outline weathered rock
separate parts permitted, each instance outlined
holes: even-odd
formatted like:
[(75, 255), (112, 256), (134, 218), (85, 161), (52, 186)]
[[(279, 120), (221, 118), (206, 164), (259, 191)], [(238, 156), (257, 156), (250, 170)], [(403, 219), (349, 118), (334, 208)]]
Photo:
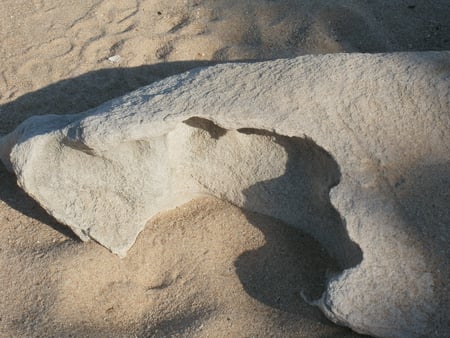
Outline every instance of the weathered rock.
[(407, 337), (433, 334), (435, 328), (446, 324), (439, 315), (449, 305), (441, 296), (448, 294), (445, 284), (448, 274), (448, 202), (450, 146), (450, 51), (375, 55), (349, 54), (315, 56), (250, 64), (228, 64), (190, 71), (143, 88), (79, 115), (34, 117), (22, 123), (14, 132), (0, 139), (0, 157), (7, 167), (16, 173), (19, 185), (57, 219), (66, 224), (83, 240), (93, 239), (123, 257), (149, 218), (158, 213), (205, 194), (213, 195), (250, 210), (276, 217), (313, 235), (347, 269), (331, 279), (321, 299), (315, 302), (329, 318), (358, 332), (387, 337)]

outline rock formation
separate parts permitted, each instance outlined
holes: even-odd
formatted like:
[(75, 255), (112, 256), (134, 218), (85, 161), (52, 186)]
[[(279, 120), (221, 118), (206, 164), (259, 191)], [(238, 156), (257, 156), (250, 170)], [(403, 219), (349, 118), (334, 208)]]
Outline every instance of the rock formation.
[(12, 133), (0, 139), (0, 157), (8, 169), (15, 172), (20, 186), (58, 220), (67, 225), (83, 240), (93, 239), (123, 257), (149, 219), (160, 211), (173, 208), (198, 196), (213, 195), (243, 208), (276, 217), (311, 234), (341, 263), (345, 271), (331, 278), (321, 299), (314, 301), (331, 320), (362, 333), (386, 337), (408, 337), (432, 334), (435, 325), (442, 325), (439, 315), (449, 305), (441, 298), (449, 292), (442, 289), (449, 269), (441, 265), (448, 261), (448, 203), (450, 144), (450, 52), (367, 54), (344, 54), (311, 56), (248, 64), (227, 64), (192, 70), (140, 89), (81, 114), (33, 117), (25, 121)]

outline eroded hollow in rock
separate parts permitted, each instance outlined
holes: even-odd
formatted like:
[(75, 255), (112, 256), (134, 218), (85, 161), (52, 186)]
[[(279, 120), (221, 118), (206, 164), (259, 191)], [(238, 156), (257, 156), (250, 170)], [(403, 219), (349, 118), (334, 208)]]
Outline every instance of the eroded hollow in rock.
[(189, 139), (182, 142), (189, 147), (183, 151), (184, 156), (179, 156), (177, 171), (182, 171), (196, 183), (188, 185), (197, 185), (205, 188), (205, 192), (226, 200), (247, 210), (276, 218), (313, 236), (344, 269), (357, 265), (362, 259), (361, 249), (349, 237), (342, 219), (331, 203), (329, 197), (329, 190), (340, 182), (339, 166), (330, 154), (311, 140), (306, 138), (284, 136), (265, 130), (247, 128), (235, 130), (226, 130), (203, 118), (194, 117), (183, 122), (191, 129), (184, 133), (173, 133), (179, 142), (181, 134)]

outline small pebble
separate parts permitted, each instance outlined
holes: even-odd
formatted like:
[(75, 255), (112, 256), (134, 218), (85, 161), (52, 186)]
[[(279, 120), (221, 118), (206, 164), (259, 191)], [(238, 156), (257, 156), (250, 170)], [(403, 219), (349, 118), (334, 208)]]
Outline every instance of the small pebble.
[(121, 57), (119, 55), (115, 55), (108, 58), (108, 60), (112, 63), (119, 63), (121, 59)]

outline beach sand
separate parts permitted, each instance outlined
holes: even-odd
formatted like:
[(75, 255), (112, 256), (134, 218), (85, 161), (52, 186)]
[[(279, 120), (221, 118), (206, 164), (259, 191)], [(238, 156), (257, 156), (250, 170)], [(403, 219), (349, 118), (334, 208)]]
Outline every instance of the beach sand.
[[(243, 211), (227, 203), (211, 198), (197, 200), (151, 219), (126, 258), (121, 259), (94, 242), (82, 243), (65, 227), (55, 221), (16, 185), (15, 178), (0, 164), (0, 316), (0, 337), (137, 337), (160, 336), (227, 337), (358, 337), (356, 333), (332, 324), (315, 308), (305, 303), (300, 296), (301, 291), (313, 299), (321, 294), (326, 278), (339, 268), (318, 243), (309, 236), (274, 219)], [(128, 1), (88, 0), (84, 1), (4, 0), (0, 5), (0, 135), (10, 132), (23, 120), (37, 114), (67, 114), (80, 112), (139, 87), (195, 67), (230, 61), (252, 61), (321, 53), (352, 52), (384, 52), (418, 50), (450, 50), (450, 4), (446, 1), (326, 1), (262, 0), (170, 1), (146, 0)]]

